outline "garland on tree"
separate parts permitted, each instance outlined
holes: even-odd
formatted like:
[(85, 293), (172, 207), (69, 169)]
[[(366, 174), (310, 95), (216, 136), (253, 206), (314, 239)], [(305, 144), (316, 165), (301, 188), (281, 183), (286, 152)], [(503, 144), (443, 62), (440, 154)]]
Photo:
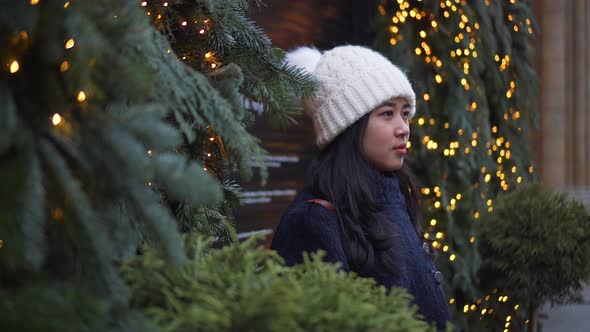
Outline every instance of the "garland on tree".
[[(182, 130), (185, 138), (182, 151), (192, 159), (199, 161), (204, 165), (204, 171), (214, 174), (222, 184), (224, 195), (224, 203), (214, 207), (195, 206), (186, 201), (169, 201), (183, 230), (204, 232), (228, 240), (228, 233), (224, 227), (225, 221), (233, 223), (232, 213), (239, 204), (240, 192), (239, 187), (227, 178), (237, 171), (246, 178), (251, 175), (250, 162), (260, 164), (265, 153), (258, 144), (258, 140), (245, 130), (253, 121), (252, 113), (246, 111), (245, 105), (260, 104), (263, 113), (272, 122), (283, 126), (297, 110), (293, 96), (308, 96), (314, 89), (315, 85), (311, 77), (300, 70), (283, 62), (285, 51), (271, 46), (270, 39), (245, 15), (252, 5), (260, 5), (260, 1), (230, 0), (206, 1), (158, 1), (139, 1), (152, 24), (168, 40), (158, 47), (162, 58), (181, 59), (166, 67), (158, 67), (160, 75), (172, 75), (184, 87), (180, 90), (166, 80), (161, 80), (155, 89), (157, 99), (168, 105), (174, 121)], [(261, 170), (263, 180), (267, 177), (264, 166)]]
[(421, 191), (424, 203), (426, 236), (442, 254), (437, 263), (446, 277), (446, 286), (454, 312), (455, 325), (466, 330), (470, 323), (498, 314), (489, 309), (490, 302), (501, 298), (505, 306), (518, 310), (518, 304), (505, 299), (500, 289), (486, 295), (479, 290), (477, 274), (480, 264), (474, 227), (485, 214), (493, 213), (495, 197), (499, 194), (536, 179), (531, 159), (529, 131), (535, 120), (535, 101), (538, 94), (537, 77), (532, 65), (533, 51), (531, 41), (537, 28), (532, 14), (531, 1), (523, 0), (497, 1), (481, 0), (465, 1), (404, 0), (380, 2), (375, 22), (377, 33), (375, 46), (395, 63), (407, 70), (418, 98), (417, 117), (413, 119), (410, 164), (422, 185)]

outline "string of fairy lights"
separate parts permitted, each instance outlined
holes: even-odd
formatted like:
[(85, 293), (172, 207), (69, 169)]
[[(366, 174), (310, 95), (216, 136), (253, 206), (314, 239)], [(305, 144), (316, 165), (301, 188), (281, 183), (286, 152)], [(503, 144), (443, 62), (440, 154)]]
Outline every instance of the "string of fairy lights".
[[(167, 30), (166, 24), (170, 25), (174, 25), (196, 42), (205, 40), (211, 29), (211, 19), (207, 17), (200, 17), (180, 18), (168, 12), (171, 8), (168, 1), (164, 0), (154, 0), (152, 1), (140, 1), (140, 6), (144, 8), (147, 16), (151, 18), (152, 24), (159, 30)], [(218, 53), (213, 50), (209, 50), (201, 51), (190, 48), (181, 52), (177, 57), (190, 66), (199, 67), (204, 71), (208, 72), (217, 70), (223, 64), (217, 57)], [(209, 136), (206, 142), (210, 145), (204, 153), (202, 157), (204, 164), (203, 171), (208, 172), (216, 172), (214, 165), (213, 167), (214, 154), (211, 150), (218, 150), (223, 158), (227, 159), (226, 153), (223, 147), (223, 139), (218, 135), (216, 135), (212, 127), (208, 125), (206, 128)], [(166, 50), (166, 54), (171, 54), (172, 50), (170, 48)]]
[[(183, 29), (191, 29), (195, 31), (197, 40), (203, 40), (211, 28), (211, 23), (209, 18), (191, 20), (183, 19), (177, 22), (179, 27)], [(198, 56), (187, 53), (178, 57), (184, 61), (199, 61), (204, 65), (204, 69), (211, 71), (219, 68), (222, 63), (217, 59), (215, 51), (209, 50)], [(22, 65), (18, 59), (9, 59), (6, 68), (10, 74), (16, 74), (22, 70)], [(222, 138), (216, 134), (210, 126), (207, 126), (207, 131), (209, 135), (207, 142), (212, 145), (216, 145), (223, 146)], [(64, 115), (56, 112), (50, 118), (50, 122), (54, 127), (64, 126), (66, 121)], [(28, 41), (29, 37), (27, 31), (21, 31), (13, 36), (11, 40), (14, 45), (24, 41)], [(88, 91), (78, 90), (74, 97), (77, 102), (82, 104), (88, 102)], [(66, 51), (72, 51), (76, 46), (76, 39), (68, 37), (66, 38), (63, 46)], [(168, 1), (150, 1), (149, 5), (153, 8), (165, 8), (169, 6)], [(65, 73), (70, 69), (71, 65), (68, 60), (64, 60), (59, 63), (59, 69), (60, 73)], [(164, 15), (161, 13), (154, 15), (149, 9), (145, 14), (153, 18), (153, 22), (157, 27), (157, 22), (163, 19)], [(214, 157), (212, 152), (206, 151), (203, 156), (204, 161)], [(70, 8), (72, 1), (65, 1), (63, 5), (64, 10)], [(30, 0), (29, 3), (33, 6), (39, 5), (42, 0)], [(148, 6), (148, 1), (140, 1), (138, 5), (144, 8)], [(149, 156), (153, 156), (153, 152), (150, 148), (147, 152)], [(172, 54), (171, 49), (166, 49), (165, 54)], [(203, 171), (210, 171), (209, 167), (205, 165)], [(152, 181), (147, 184), (152, 187)], [(222, 156), (225, 151), (221, 151)]]
[[(393, 0), (393, 15), (382, 5), (378, 5), (380, 16), (390, 17), (389, 34), (389, 44), (395, 48), (405, 41), (414, 42), (413, 51), (416, 57), (432, 68), (434, 82), (438, 85), (455, 83), (446, 81), (453, 76), (446, 74), (449, 70), (458, 68), (464, 76), (458, 78), (458, 82), (466, 92), (477, 87), (477, 82), (470, 76), (474, 61), (479, 57), (477, 31), (482, 27), (465, 9), (467, 0), (438, 0), (442, 20), (448, 20), (447, 22), (437, 21), (438, 17), (424, 10), (423, 0), (416, 0), (412, 6), (408, 0)], [(470, 134), (459, 128), (456, 133), (464, 141), (463, 145), (459, 140), (451, 140), (447, 146), (443, 146), (429, 135), (424, 135), (419, 141), (427, 150), (440, 154), (445, 158), (454, 158), (472, 153), (483, 144), (488, 155), (495, 159), (496, 168), (482, 166), (480, 180), (473, 183), (473, 190), (478, 192), (489, 214), (493, 209), (493, 199), (485, 196), (483, 188), (492, 184), (495, 176), (501, 189), (506, 192), (512, 186), (523, 182), (523, 177), (516, 165), (504, 167), (512, 158), (511, 143), (506, 137), (500, 135), (498, 125), (492, 125), (490, 141), (485, 141), (479, 128)], [(421, 193), (432, 206), (435, 211), (445, 209), (450, 212), (455, 210), (465, 194), (448, 192), (439, 185), (421, 188)], [(494, 309), (489, 307), (492, 301), (508, 304), (508, 295), (500, 295), (498, 289), (494, 289), (492, 293), (480, 298), (475, 303), (463, 305), (463, 313), (479, 312), (481, 319), (494, 313)], [(458, 255), (445, 241), (445, 232), (437, 229), (442, 221), (432, 217), (429, 223), (429, 231), (425, 233), (424, 237), (431, 240), (434, 247), (446, 253), (449, 261), (454, 262)], [(450, 63), (446, 63), (445, 56), (437, 55), (435, 49), (430, 43), (441, 34), (441, 24), (447, 39), (455, 43), (448, 51)], [(532, 23), (530, 17), (518, 22), (513, 14), (508, 14), (506, 18), (515, 33), (524, 33), (533, 34)], [(498, 66), (499, 71), (504, 72), (512, 65), (511, 55), (494, 54), (494, 61)], [(420, 117), (412, 121), (419, 126), (435, 128), (438, 124), (435, 118)], [(521, 117), (520, 111), (512, 106), (503, 116), (503, 121), (518, 121)], [(510, 80), (506, 88), (505, 97), (510, 100), (518, 92), (515, 80)], [(409, 22), (423, 29), (408, 29), (415, 32), (418, 36), (405, 36), (402, 27)], [(481, 107), (477, 100), (471, 100), (465, 106), (465, 111), (474, 113)], [(431, 92), (425, 91), (422, 96), (424, 103), (431, 102)], [(505, 332), (509, 331), (512, 315), (507, 315), (505, 323)], [(474, 220), (479, 219), (484, 211), (476, 210), (471, 212)], [(450, 122), (444, 122), (444, 129), (450, 130)], [(534, 168), (530, 165), (525, 171), (533, 174)], [(447, 26), (451, 24), (457, 24), (458, 30)], [(468, 243), (475, 243), (475, 237), (471, 236)], [(486, 7), (490, 5), (490, 0), (483, 0)], [(516, 312), (520, 306), (516, 303), (513, 308)], [(519, 0), (509, 0), (513, 6)], [(449, 302), (455, 305), (455, 299), (451, 298)], [(522, 127), (517, 127), (518, 132), (522, 133)]]

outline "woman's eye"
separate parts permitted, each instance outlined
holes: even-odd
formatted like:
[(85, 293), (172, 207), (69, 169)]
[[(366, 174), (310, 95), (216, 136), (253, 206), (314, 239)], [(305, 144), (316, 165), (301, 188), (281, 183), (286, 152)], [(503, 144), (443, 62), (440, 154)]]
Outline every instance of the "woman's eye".
[(392, 117), (394, 114), (394, 112), (392, 111), (386, 111), (382, 113), (383, 116), (388, 117)]
[(411, 112), (409, 111), (405, 111), (404, 110), (403, 115), (405, 118), (409, 118), (411, 114)]

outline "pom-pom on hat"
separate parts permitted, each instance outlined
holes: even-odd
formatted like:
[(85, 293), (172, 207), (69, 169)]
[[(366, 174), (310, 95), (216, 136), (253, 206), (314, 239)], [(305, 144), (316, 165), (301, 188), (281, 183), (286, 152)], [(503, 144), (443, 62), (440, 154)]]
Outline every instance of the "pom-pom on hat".
[(387, 100), (397, 97), (406, 98), (411, 108), (411, 116), (415, 115), (415, 94), (408, 79), (402, 71), (382, 55), (365, 47), (348, 45), (337, 47), (323, 53), (314, 48), (306, 47), (298, 48), (288, 53), (286, 60), (289, 64), (302, 68), (313, 75), (319, 82), (319, 87), (315, 97), (303, 100), (304, 111), (312, 118), (316, 135), (316, 144), (322, 149), (327, 145), (337, 136), (359, 119)]

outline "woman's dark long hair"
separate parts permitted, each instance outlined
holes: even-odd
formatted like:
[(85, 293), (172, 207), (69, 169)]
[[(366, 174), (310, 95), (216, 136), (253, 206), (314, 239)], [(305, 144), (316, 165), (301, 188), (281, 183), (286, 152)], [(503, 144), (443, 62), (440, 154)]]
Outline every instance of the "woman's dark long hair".
[[(357, 121), (332, 141), (320, 154), (311, 169), (311, 191), (316, 197), (328, 200), (336, 206), (341, 229), (344, 236), (345, 249), (351, 269), (362, 275), (368, 268), (374, 264), (377, 258), (385, 260), (384, 265), (391, 269), (390, 273), (395, 271), (397, 258), (395, 249), (398, 232), (394, 223), (387, 219), (383, 212), (383, 208), (378, 201), (378, 179), (379, 173), (368, 161), (365, 157), (362, 143), (369, 117), (369, 113)], [(409, 168), (404, 164), (401, 169), (393, 172), (397, 176), (400, 188), (406, 199), (408, 212), (417, 234), (421, 238), (423, 233), (420, 224), (419, 201), (416, 186)], [(386, 254), (377, 256), (378, 251)]]

